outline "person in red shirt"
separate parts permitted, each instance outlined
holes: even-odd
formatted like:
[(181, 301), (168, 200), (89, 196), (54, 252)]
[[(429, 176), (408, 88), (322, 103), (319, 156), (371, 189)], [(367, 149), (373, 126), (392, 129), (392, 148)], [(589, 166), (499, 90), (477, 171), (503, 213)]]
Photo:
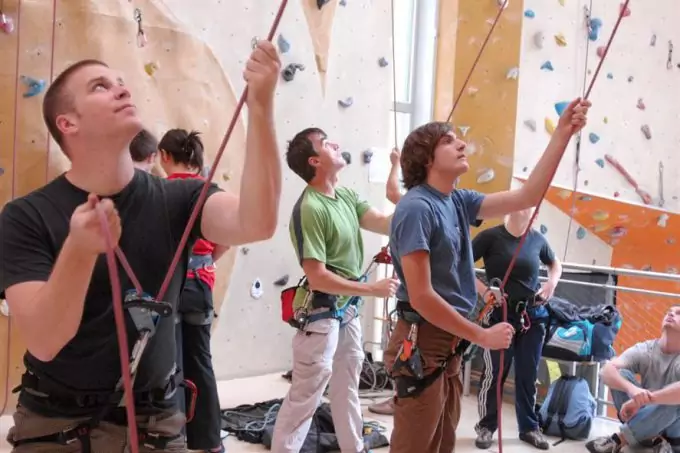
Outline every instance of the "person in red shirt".
[[(188, 449), (193, 450), (219, 452), (225, 451), (221, 441), (220, 408), (215, 375), (213, 371), (210, 348), (211, 325), (214, 317), (213, 292), (215, 281), (215, 263), (228, 249), (202, 239), (198, 239), (193, 246), (189, 261), (187, 278), (180, 301), (176, 328), (178, 360), (178, 366), (182, 367), (185, 378), (193, 382), (198, 390), (194, 419), (187, 424), (186, 430)], [(204, 167), (204, 148), (198, 132), (181, 129), (173, 129), (166, 132), (158, 144), (159, 163), (167, 175), (168, 179), (187, 178), (203, 178), (201, 174)]]

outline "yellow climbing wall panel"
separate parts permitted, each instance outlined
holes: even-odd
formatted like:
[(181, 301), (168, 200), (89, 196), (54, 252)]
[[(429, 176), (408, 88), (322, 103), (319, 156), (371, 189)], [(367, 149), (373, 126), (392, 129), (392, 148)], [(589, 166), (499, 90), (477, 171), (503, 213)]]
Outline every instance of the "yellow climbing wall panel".
[[(121, 71), (148, 129), (159, 135), (170, 126), (201, 130), (210, 163), (216, 153), (237, 102), (235, 93), (219, 62), (205, 43), (183, 30), (166, 11), (152, 2), (144, 2), (142, 22), (148, 42), (144, 48), (138, 48), (136, 43), (137, 25), (133, 20), (135, 6), (127, 0), (99, 2), (57, 1), (56, 37), (52, 40), (52, 0), (22, 1), (19, 12), (17, 0), (5, 0), (5, 12), (17, 21), (14, 34), (0, 36), (0, 58), (9, 64), (0, 65), (0, 163), (4, 172), (0, 177), (0, 206), (39, 187), (68, 168), (68, 162), (56, 146), (48, 147), (48, 135), (41, 116), (42, 93), (32, 97), (23, 97), (28, 87), (17, 77), (23, 75), (47, 81), (71, 63), (86, 58), (99, 59)], [(25, 348), (15, 329), (10, 331), (7, 317), (0, 316), (0, 412), (13, 412), (15, 401), (8, 390), (16, 386), (23, 371), (22, 358)], [(215, 182), (232, 191), (240, 186), (240, 170), (243, 166), (245, 137), (244, 125), (239, 121), (219, 166)], [(235, 260), (235, 251), (231, 251), (220, 262), (214, 296), (218, 311), (226, 293)], [(144, 70), (148, 63), (153, 63), (159, 68), (150, 75)], [(19, 49), (18, 73), (14, 63)], [(16, 86), (20, 92), (15, 105)], [(229, 174), (229, 182), (219, 176)]]
[[(470, 170), (459, 182), (459, 187), (473, 189), (486, 193), (509, 189), (513, 165), (517, 99), (517, 79), (507, 77), (509, 72), (519, 65), (523, 8), (523, 1), (512, 0), (502, 14), (460, 100), (453, 115), (453, 123), (459, 136), (468, 143)], [(451, 39), (453, 23), (457, 23), (457, 32), (455, 38), (455, 56), (447, 52), (441, 52), (449, 46), (440, 39), (437, 65), (441, 70), (453, 71), (453, 95), (443, 83), (446, 75), (438, 70), (435, 109), (438, 119), (446, 119), (453, 105), (453, 101), (460, 91), (464, 83), (499, 10), (496, 1), (480, 2), (473, 0), (458, 0), (454, 6), (449, 4), (441, 6), (439, 30), (442, 36)], [(451, 59), (455, 59), (455, 65), (451, 65)], [(492, 224), (485, 223), (484, 229)]]

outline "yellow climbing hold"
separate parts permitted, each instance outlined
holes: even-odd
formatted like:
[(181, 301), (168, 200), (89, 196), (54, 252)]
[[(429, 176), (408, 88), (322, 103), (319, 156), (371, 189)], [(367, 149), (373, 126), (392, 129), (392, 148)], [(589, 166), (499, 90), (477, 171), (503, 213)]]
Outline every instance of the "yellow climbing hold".
[(603, 119), (604, 124), (608, 124), (608, 117), (605, 116)]
[(565, 6), (565, 1), (563, 0), (558, 0), (561, 6)]
[(145, 72), (150, 76), (154, 76), (153, 75), (159, 68), (159, 64), (155, 62), (151, 62), (144, 65)]
[(567, 43), (566, 39), (563, 34), (560, 33), (560, 34), (555, 35), (555, 40), (558, 46), (564, 47), (568, 44)]
[(597, 224), (593, 227), (593, 231), (596, 233), (602, 232), (608, 229), (609, 227), (608, 225), (604, 224)]
[(564, 189), (559, 192), (558, 193), (558, 197), (559, 197), (564, 200), (565, 200), (570, 197), (571, 193), (571, 191)]
[(545, 129), (548, 133), (552, 135), (553, 134), (555, 130), (555, 125), (551, 118), (546, 117), (544, 123)]
[(610, 214), (605, 211), (600, 210), (596, 210), (592, 215), (593, 219), (597, 221), (603, 221), (608, 219)]

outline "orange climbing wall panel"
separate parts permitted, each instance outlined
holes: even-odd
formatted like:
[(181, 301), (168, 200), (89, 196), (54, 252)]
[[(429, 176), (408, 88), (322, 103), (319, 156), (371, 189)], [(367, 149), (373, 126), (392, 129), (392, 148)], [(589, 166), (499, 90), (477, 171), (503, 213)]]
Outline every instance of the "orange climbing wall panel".
[[(144, 48), (136, 48), (137, 26), (133, 19), (134, 5), (127, 0), (100, 2), (57, 1), (58, 19), (54, 43), (51, 36), (53, 0), (21, 1), (21, 16), (13, 35), (0, 35), (0, 58), (7, 63), (0, 66), (0, 165), (5, 171), (0, 177), (0, 207), (16, 196), (22, 196), (68, 169), (68, 161), (57, 147), (48, 148), (48, 135), (41, 116), (42, 95), (28, 98), (21, 97), (27, 88), (17, 79), (17, 75), (26, 75), (36, 79), (50, 80), (50, 73), (57, 74), (71, 63), (84, 58), (96, 58), (105, 61), (113, 68), (121, 71), (147, 128), (157, 135), (170, 127), (202, 130), (209, 163), (214, 157), (237, 102), (235, 94), (229, 80), (215, 56), (206, 44), (181, 28), (164, 8), (153, 2), (143, 2), (143, 21), (148, 43)], [(25, 348), (15, 329), (8, 329), (8, 318), (0, 316), (0, 412), (11, 413), (15, 406), (15, 399), (8, 391), (18, 384), (23, 369), (22, 358)], [(239, 188), (245, 152), (245, 132), (243, 124), (239, 121), (217, 170), (217, 175), (229, 175), (216, 178), (216, 183), (234, 193)], [(229, 285), (235, 259), (235, 249), (220, 260), (214, 293), (215, 307), (218, 312)], [(17, 18), (17, 0), (4, 0), (5, 13)], [(151, 75), (145, 73), (144, 66), (152, 61), (161, 68)], [(18, 105), (15, 109), (15, 89), (19, 87)], [(18, 48), (20, 56), (17, 73), (15, 64)], [(88, 33), (90, 38), (83, 40), (83, 33)], [(55, 49), (53, 62), (51, 48)]]
[[(509, 69), (519, 66), (523, 7), (523, 1), (510, 1), (508, 7), (503, 12), (457, 106), (453, 116), (453, 123), (459, 136), (468, 142), (470, 171), (461, 178), (459, 186), (488, 193), (509, 189), (512, 175), (518, 88), (517, 80), (505, 79)], [(498, 12), (497, 2), (480, 2), (473, 0), (459, 0), (440, 3), (435, 102), (436, 119), (445, 121), (465, 81)], [(496, 174), (490, 182), (478, 183), (479, 176), (490, 169)], [(465, 126), (470, 128), (464, 133)]]
[[(593, 234), (613, 246), (612, 267), (623, 267), (665, 273), (677, 273), (680, 268), (680, 216), (672, 213), (666, 213), (658, 209), (636, 205), (577, 192), (575, 206), (573, 193), (569, 190), (550, 188), (546, 199), (568, 215), (575, 208), (574, 219), (585, 227), (580, 233)], [(662, 316), (670, 305), (680, 303), (680, 299), (620, 292), (618, 302), (624, 321), (623, 327), (617, 338), (615, 348), (618, 354), (635, 343), (659, 336)], [(673, 293), (680, 293), (680, 283), (635, 277), (620, 277), (619, 286)], [(572, 231), (570, 241), (578, 241), (577, 233)]]

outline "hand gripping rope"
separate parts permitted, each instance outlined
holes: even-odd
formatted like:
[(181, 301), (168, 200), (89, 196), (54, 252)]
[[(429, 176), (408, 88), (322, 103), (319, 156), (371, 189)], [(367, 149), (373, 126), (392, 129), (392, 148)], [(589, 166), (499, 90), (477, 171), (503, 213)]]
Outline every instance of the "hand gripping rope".
[[(507, 303), (504, 290), (516, 261), (519, 254), (534, 221), (539, 211), (541, 205), (547, 194), (551, 183), (554, 178), (559, 166), (559, 161), (553, 171), (526, 229), (522, 236), (512, 257), (500, 286), (502, 317), (503, 322), (507, 322)], [(625, 0), (624, 4), (621, 6), (620, 13), (607, 44), (583, 99), (588, 99), (600, 70), (607, 55), (615, 35), (627, 9), (630, 0)], [(499, 407), (498, 414), (498, 439), (499, 453), (503, 453), (502, 438), (502, 412)], [(502, 380), (498, 379), (496, 400), (500, 406), (502, 403), (502, 397), (503, 391)], [(504, 370), (504, 358), (505, 350), (500, 350), (499, 369), (499, 376), (503, 376)]]
[[(210, 185), (246, 100), (248, 89), (246, 85), (241, 95), (226, 133), (222, 141), (213, 164), (203, 186), (162, 285), (155, 299), (145, 295), (141, 287), (122, 251), (113, 241), (108, 225), (105, 213), (99, 208), (101, 226), (107, 241), (107, 250), (106, 254), (112, 292), (113, 306), (119, 347), (122, 376), (115, 391), (123, 389), (130, 440), (131, 453), (139, 453), (139, 438), (137, 430), (133, 392), (133, 384), (139, 362), (146, 346), (153, 332), (153, 325), (144, 325), (140, 337), (135, 344), (132, 353), (132, 357), (128, 357), (129, 346), (126, 333), (122, 290), (116, 262), (116, 256), (134, 286), (137, 294), (129, 293), (126, 302), (134, 302), (132, 309), (158, 311), (162, 317), (172, 313), (172, 308), (169, 304), (161, 302), (166, 293), (189, 237), (190, 232), (204, 203)], [(288, 2), (287, 0), (282, 0), (266, 40), (271, 42), (277, 29)], [(140, 326), (131, 310), (133, 319), (139, 330)], [(161, 304), (160, 311), (153, 306)]]

